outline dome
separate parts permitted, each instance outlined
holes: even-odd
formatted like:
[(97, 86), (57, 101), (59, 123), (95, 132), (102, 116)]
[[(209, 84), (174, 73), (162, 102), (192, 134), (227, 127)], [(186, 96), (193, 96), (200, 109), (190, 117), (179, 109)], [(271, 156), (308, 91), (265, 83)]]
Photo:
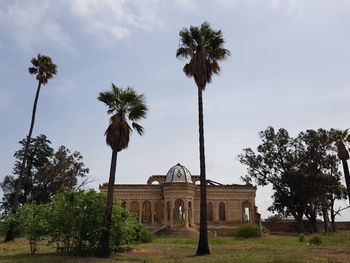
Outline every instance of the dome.
[(178, 163), (169, 170), (166, 176), (165, 183), (192, 183), (191, 173), (190, 172), (187, 168), (182, 165)]

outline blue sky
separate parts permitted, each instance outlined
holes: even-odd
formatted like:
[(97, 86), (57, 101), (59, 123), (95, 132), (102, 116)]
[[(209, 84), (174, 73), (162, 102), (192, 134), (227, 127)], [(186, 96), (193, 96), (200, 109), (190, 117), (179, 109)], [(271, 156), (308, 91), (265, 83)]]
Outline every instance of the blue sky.
[[(207, 174), (209, 179), (225, 183), (241, 183), (240, 178), (247, 170), (239, 163), (236, 156), (246, 147), (255, 148), (259, 143), (258, 132), (269, 126), (286, 128), (293, 136), (305, 129), (332, 128), (344, 129), (349, 127), (350, 45), (350, 0), (215, 0), (59, 0), (55, 1), (39, 0), (0, 0), (0, 119), (2, 124), (0, 146), (0, 180), (12, 171), (13, 154), (18, 148), (18, 141), (28, 133), (33, 100), (37, 83), (27, 72), (31, 59), (39, 53), (49, 55), (58, 66), (58, 74), (41, 91), (34, 131), (34, 135), (45, 134), (52, 142), (55, 149), (61, 144), (73, 151), (80, 151), (94, 181), (89, 187), (96, 188), (108, 180), (111, 152), (105, 143), (104, 132), (108, 124), (105, 106), (96, 99), (99, 92), (108, 90), (112, 82), (121, 87), (131, 86), (146, 96), (150, 111), (147, 120), (142, 122), (146, 132), (144, 136), (133, 135), (128, 149), (119, 155), (116, 182), (121, 183), (145, 183), (151, 174), (165, 174), (171, 166), (179, 162), (184, 165), (194, 174), (199, 174), (197, 111), (197, 95), (194, 81), (185, 77), (182, 71), (183, 62), (174, 57), (179, 43), (178, 33), (182, 28), (208, 21), (214, 29), (221, 29), (226, 40), (226, 46), (231, 52), (231, 57), (222, 63), (222, 71), (205, 90), (204, 99)], [(271, 202), (271, 188), (259, 188), (256, 201), (263, 218), (269, 215), (266, 209)], [(350, 211), (344, 213), (342, 219), (350, 219)]]

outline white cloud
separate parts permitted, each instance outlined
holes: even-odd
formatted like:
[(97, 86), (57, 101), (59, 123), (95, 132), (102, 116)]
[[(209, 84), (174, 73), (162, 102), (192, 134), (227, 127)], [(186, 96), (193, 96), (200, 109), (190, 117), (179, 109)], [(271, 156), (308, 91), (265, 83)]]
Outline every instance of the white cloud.
[(119, 40), (129, 36), (130, 35), (130, 31), (139, 29), (144, 30), (151, 30), (155, 28), (161, 28), (164, 26), (158, 16), (159, 9), (157, 8), (158, 0), (135, 0), (131, 1), (123, 0), (101, 0), (97, 1), (93, 0), (73, 0), (68, 2), (73, 17), (77, 17), (86, 32), (99, 39), (105, 40)]
[(0, 25), (8, 30), (9, 34), (11, 34), (15, 40), (17, 45), (23, 50), (29, 53), (33, 52), (33, 46), (44, 41), (53, 43), (63, 47), (68, 50), (73, 51), (71, 46), (70, 39), (63, 31), (59, 23), (55, 22), (50, 14), (56, 6), (53, 2), (40, 0), (30, 1), (18, 1), (11, 1), (11, 4), (5, 4), (6, 1), (2, 1), (0, 9)]

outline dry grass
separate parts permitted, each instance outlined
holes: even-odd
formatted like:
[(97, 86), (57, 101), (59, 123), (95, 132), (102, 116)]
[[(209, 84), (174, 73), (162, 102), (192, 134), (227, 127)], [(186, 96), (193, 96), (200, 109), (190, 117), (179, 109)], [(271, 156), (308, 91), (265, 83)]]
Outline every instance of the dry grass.
[[(306, 242), (299, 242), (296, 236), (277, 236), (271, 235), (259, 238), (240, 240), (230, 237), (218, 237), (210, 239), (210, 243), (211, 255), (200, 257), (194, 257), (197, 245), (197, 239), (191, 238), (157, 238), (152, 243), (133, 245), (129, 247), (124, 247), (123, 252), (114, 253), (110, 259), (99, 259), (91, 257), (76, 257), (59, 255), (52, 247), (47, 247), (45, 242), (42, 242), (39, 247), (38, 254), (34, 256), (29, 256), (29, 248), (27, 242), (23, 239), (19, 239), (11, 243), (0, 243), (0, 262), (7, 263), (35, 263), (48, 262), (52, 263), (81, 262), (93, 263), (116, 262), (145, 262), (149, 263), (158, 262), (170, 262), (174, 263), (183, 262), (232, 262), (247, 263), (252, 262), (256, 263), (265, 262), (285, 263), (298, 262), (325, 262), (329, 263), (344, 262), (350, 262), (350, 231), (329, 235), (321, 235), (323, 241), (321, 245), (317, 246), (310, 245)], [(311, 236), (306, 236), (307, 241)]]

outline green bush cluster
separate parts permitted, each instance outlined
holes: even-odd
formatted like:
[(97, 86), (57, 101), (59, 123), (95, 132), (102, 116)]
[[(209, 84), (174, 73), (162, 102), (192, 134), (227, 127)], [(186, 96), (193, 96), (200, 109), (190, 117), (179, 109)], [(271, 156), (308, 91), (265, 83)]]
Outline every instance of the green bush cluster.
[[(50, 203), (38, 205), (34, 203), (24, 205), (18, 209), (15, 215), (11, 216), (5, 217), (4, 227), (8, 226), (11, 222), (15, 222), (21, 235), (28, 239), (32, 255), (37, 251), (36, 243), (44, 238), (49, 238), (49, 244), (53, 245), (61, 252), (82, 255), (89, 254), (95, 250), (98, 244), (100, 234), (104, 228), (103, 220), (106, 197), (102, 194), (89, 189), (89, 191), (67, 191), (57, 194)], [(110, 248), (114, 250), (118, 249), (121, 245), (136, 242), (149, 242), (152, 238), (151, 234), (139, 224), (136, 217), (121, 207), (119, 203), (115, 203), (113, 208), (111, 232), (110, 235)]]
[(309, 239), (309, 244), (314, 245), (320, 245), (322, 242), (322, 240), (320, 236), (314, 236)]
[(260, 227), (255, 225), (250, 224), (247, 224), (240, 226), (236, 234), (236, 237), (240, 238), (244, 238), (259, 237), (261, 236), (261, 231)]
[(298, 236), (298, 241), (301, 242), (305, 242), (305, 234), (304, 233), (300, 233)]

